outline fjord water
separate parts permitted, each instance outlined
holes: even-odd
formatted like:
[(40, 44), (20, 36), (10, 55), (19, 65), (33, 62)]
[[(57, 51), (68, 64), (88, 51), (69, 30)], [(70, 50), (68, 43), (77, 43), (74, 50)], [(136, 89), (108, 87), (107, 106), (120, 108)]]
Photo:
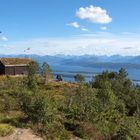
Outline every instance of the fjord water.
[[(100, 68), (95, 66), (96, 67), (85, 67), (79, 66), (63, 65), (53, 65), (51, 66), (53, 71), (54, 77), (58, 74), (61, 74), (63, 78), (65, 81), (69, 81), (73, 82), (74, 80), (74, 75), (78, 74), (77, 73), (81, 74), (86, 77), (85, 78), (87, 82), (91, 80), (93, 76), (94, 76), (104, 71), (117, 71), (115, 72), (119, 71), (120, 68), (117, 67), (117, 63), (116, 65), (116, 69), (114, 66), (113, 68), (109, 67), (108, 68), (104, 67)], [(136, 84), (140, 84), (140, 69), (132, 67), (128, 67), (130, 68), (126, 68), (126, 69), (128, 73), (128, 78), (129, 78)]]

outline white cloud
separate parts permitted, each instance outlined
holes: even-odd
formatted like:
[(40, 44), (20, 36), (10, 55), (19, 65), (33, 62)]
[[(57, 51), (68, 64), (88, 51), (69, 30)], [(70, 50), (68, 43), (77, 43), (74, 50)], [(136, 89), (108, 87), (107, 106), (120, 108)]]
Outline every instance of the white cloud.
[[(86, 55), (84, 54), (93, 55), (115, 55), (117, 54), (125, 56), (129, 55), (131, 56), (140, 55), (140, 39), (139, 41), (140, 36), (139, 35), (135, 36), (122, 35), (120, 34), (118, 35), (102, 33), (95, 33), (97, 34), (92, 34), (81, 36), (77, 36), (66, 38), (68, 37), (58, 38), (49, 38), (35, 39), (16, 42), (8, 42), (6, 46), (0, 48), (0, 54), (22, 54), (26, 53), (29, 54), (48, 55), (64, 54), (65, 55)], [(31, 48), (29, 52), (24, 52), (25, 48), (26, 50), (27, 48)]]
[(8, 38), (4, 36), (0, 36), (0, 40), (3, 41), (8, 41)]
[(76, 17), (80, 18), (81, 19), (86, 20), (92, 23), (109, 24), (107, 23), (110, 23), (112, 20), (112, 18), (108, 15), (106, 10), (101, 8), (102, 7), (96, 7), (92, 5), (91, 6), (83, 8), (84, 7), (78, 8), (80, 9), (76, 11)]
[(66, 24), (66, 25), (76, 28), (80, 28), (80, 26), (78, 22), (74, 22), (70, 23)]
[(65, 25), (70, 26), (81, 30), (82, 31), (90, 31), (88, 29), (83, 26), (82, 26), (77, 22), (71, 22), (73, 23), (69, 23)]
[(90, 31), (84, 27), (82, 27), (81, 30), (86, 32)]
[(105, 26), (100, 27), (101, 30), (107, 30), (107, 27)]

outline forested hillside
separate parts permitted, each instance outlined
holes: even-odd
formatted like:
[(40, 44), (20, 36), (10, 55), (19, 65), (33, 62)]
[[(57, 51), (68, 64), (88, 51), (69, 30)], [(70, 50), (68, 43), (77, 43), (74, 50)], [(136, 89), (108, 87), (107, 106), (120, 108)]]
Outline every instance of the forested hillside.
[(140, 86), (131, 84), (133, 83), (127, 77), (127, 73), (125, 69), (121, 69), (117, 72), (110, 72), (106, 71), (96, 76), (93, 80), (88, 83), (84, 83), (84, 78), (80, 75), (75, 76), (76, 83), (70, 83), (62, 81), (57, 81), (53, 80), (50, 82), (46, 82), (46, 76), (50, 72), (48, 67), (41, 67), (41, 74), (36, 74), (38, 68), (37, 67), (36, 63), (31, 63), (29, 70), (29, 75), (24, 77), (18, 76), (0, 76), (0, 136), (3, 136), (11, 134), (15, 128), (30, 128), (38, 135), (45, 139), (50, 140), (68, 140), (76, 137), (87, 140), (140, 140)]

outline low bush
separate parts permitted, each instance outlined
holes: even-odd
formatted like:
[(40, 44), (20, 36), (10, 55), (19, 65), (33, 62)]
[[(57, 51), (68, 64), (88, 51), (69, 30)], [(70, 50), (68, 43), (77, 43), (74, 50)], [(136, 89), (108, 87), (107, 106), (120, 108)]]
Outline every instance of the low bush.
[(2, 136), (2, 137), (10, 134), (14, 131), (14, 127), (8, 124), (0, 124), (0, 136)]

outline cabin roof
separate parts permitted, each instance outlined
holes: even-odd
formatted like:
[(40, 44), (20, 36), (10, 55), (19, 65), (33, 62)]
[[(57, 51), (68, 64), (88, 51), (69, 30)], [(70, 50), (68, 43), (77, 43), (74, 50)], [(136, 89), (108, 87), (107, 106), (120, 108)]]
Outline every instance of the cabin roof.
[(25, 58), (0, 58), (1, 63), (5, 66), (27, 66), (32, 60), (33, 59)]

